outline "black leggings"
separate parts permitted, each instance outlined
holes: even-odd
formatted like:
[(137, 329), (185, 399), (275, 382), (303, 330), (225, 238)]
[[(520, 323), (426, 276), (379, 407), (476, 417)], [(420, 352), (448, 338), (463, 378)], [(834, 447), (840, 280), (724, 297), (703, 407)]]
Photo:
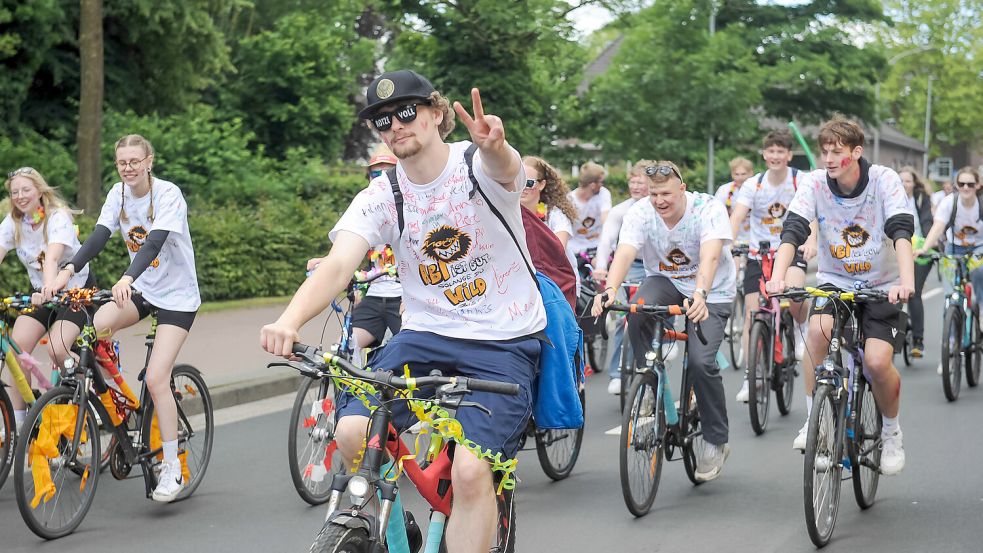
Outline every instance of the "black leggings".
[(921, 265), (915, 264), (915, 292), (908, 301), (909, 307), (910, 323), (914, 341), (922, 341), (924, 337), (924, 308), (922, 297), (925, 282), (932, 269), (932, 265)]

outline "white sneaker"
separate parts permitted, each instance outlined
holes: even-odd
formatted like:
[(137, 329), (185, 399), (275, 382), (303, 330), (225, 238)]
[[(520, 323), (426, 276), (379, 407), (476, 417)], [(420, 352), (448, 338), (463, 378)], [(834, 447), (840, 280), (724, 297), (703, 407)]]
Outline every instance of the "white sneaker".
[(730, 449), (728, 444), (716, 445), (707, 443), (702, 455), (698, 461), (697, 468), (694, 474), (696, 480), (702, 482), (708, 482), (718, 477), (722, 470), (723, 465), (730, 453)]
[(746, 403), (749, 401), (749, 384), (747, 379), (745, 378), (739, 391), (736, 396), (736, 401)]
[(880, 473), (887, 476), (897, 475), (903, 470), (905, 463), (905, 454), (902, 442), (902, 432), (899, 430), (890, 436), (882, 436), (882, 450), (880, 464)]
[(152, 492), (152, 500), (160, 502), (171, 502), (183, 491), (185, 484), (183, 480), (180, 460), (172, 463), (166, 462), (161, 462), (161, 469), (156, 489)]
[(794, 438), (792, 449), (797, 450), (804, 451), (806, 447), (808, 434), (808, 419), (803, 426), (799, 431), (795, 439)]
[(622, 382), (621, 378), (611, 378), (607, 388), (607, 392), (612, 395), (620, 395), (622, 390)]

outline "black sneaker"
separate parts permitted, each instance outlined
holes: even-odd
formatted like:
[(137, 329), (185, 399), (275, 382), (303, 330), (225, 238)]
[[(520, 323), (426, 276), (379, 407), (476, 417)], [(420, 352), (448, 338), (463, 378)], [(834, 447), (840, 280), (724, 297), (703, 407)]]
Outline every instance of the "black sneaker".
[(910, 353), (913, 358), (922, 358), (924, 353), (924, 344), (922, 339), (915, 339), (912, 343)]

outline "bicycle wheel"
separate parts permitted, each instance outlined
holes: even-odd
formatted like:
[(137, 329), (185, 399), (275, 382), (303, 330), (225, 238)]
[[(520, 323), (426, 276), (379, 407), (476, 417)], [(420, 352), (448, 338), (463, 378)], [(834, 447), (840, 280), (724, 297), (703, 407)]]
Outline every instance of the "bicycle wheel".
[(731, 314), (728, 320), (728, 344), (731, 361), (734, 370), (740, 370), (740, 351), (742, 343), (742, 336), (745, 320), (745, 302), (743, 294), (738, 293), (731, 305)]
[(698, 406), (698, 399), (694, 387), (690, 385), (683, 399), (682, 412), (680, 416), (682, 420), (682, 449), (684, 465), (687, 476), (694, 485), (702, 484), (695, 476), (698, 460), (706, 455), (706, 450), (709, 446), (702, 436), (702, 426)]
[(662, 399), (657, 394), (657, 378), (651, 373), (642, 373), (635, 377), (623, 415), (620, 438), (619, 469), (623, 496), (628, 510), (636, 517), (643, 516), (649, 511), (657, 493), (660, 480), (664, 456), (666, 429), (665, 412)]
[[(201, 483), (210, 459), (214, 435), (213, 404), (207, 388), (198, 370), (190, 365), (182, 364), (175, 366), (172, 372), (171, 385), (178, 413), (178, 450), (188, 470), (185, 476), (185, 487), (174, 500), (179, 501), (190, 497)], [(154, 417), (154, 406), (151, 399), (145, 405), (143, 423), (143, 446), (150, 451), (151, 428)], [(156, 460), (152, 459), (151, 472), (152, 488), (157, 486), (157, 467), (163, 455), (158, 455)]]
[(768, 324), (762, 320), (757, 320), (752, 323), (749, 338), (747, 371), (748, 387), (748, 403), (751, 425), (756, 435), (762, 434), (766, 429), (771, 396), (770, 389), (773, 360), (769, 347), (771, 331)]
[[(99, 478), (99, 432), (95, 415), (87, 399), (81, 391), (70, 387), (55, 387), (38, 399), (27, 415), (21, 429), (22, 439), (16, 441), (14, 468), (14, 480), (18, 507), (25, 522), (35, 534), (45, 539), (55, 539), (69, 534), (77, 528), (86, 515), (94, 498)], [(79, 410), (83, 412), (81, 436), (74, 436)]]
[(809, 422), (807, 443), (805, 451), (804, 474), (804, 499), (806, 526), (811, 540), (818, 547), (826, 546), (831, 537), (838, 513), (842, 467), (841, 461), (842, 451), (842, 416), (834, 399), (835, 388), (828, 384), (819, 384), (814, 395), (813, 407)]
[(620, 363), (621, 385), (621, 393), (619, 397), (620, 408), (620, 412), (624, 411), (626, 394), (631, 390), (631, 385), (635, 376), (635, 364), (631, 354), (629, 337), (627, 335), (627, 329), (625, 329), (625, 334), (623, 339)]
[(852, 430), (853, 437), (849, 442), (853, 487), (858, 506), (863, 510), (872, 506), (875, 499), (879, 478), (879, 471), (881, 452), (881, 431), (883, 422), (870, 385), (862, 375), (858, 375), (858, 389), (854, 399), (855, 403), (854, 409), (855, 417)]
[(906, 331), (905, 338), (902, 347), (902, 351), (904, 363), (906, 367), (911, 366), (911, 356), (910, 351), (913, 339), (913, 332), (909, 326)]
[(359, 527), (351, 528), (328, 521), (323, 526), (310, 549), (310, 553), (367, 553), (372, 549), (367, 530)]
[(961, 363), (962, 359), (961, 346), (963, 331), (961, 309), (957, 305), (952, 305), (946, 310), (943, 327), (941, 353), (943, 392), (949, 401), (954, 401), (958, 398), (961, 382)]
[[(578, 458), (584, 433), (584, 426), (578, 429), (554, 429), (544, 430), (536, 429), (535, 434), (536, 448), (540, 464), (546, 475), (554, 481), (562, 480), (569, 476)], [(585, 390), (582, 389), (579, 394), (583, 412), (586, 417), (586, 401)]]
[(785, 354), (783, 362), (780, 367), (775, 368), (776, 373), (772, 375), (775, 386), (777, 405), (780, 414), (784, 416), (790, 414), (794, 396), (794, 385), (798, 360), (795, 354), (796, 333), (793, 320), (790, 313), (786, 311), (782, 318), (782, 329), (780, 335), (782, 342), (783, 352), (790, 352)]
[(498, 512), (498, 522), (495, 543), (490, 551), (497, 553), (514, 553), (515, 549), (516, 535), (516, 511), (514, 499), (515, 489), (511, 490), (505, 490), (500, 494), (496, 495), (496, 500)]
[(981, 362), (983, 362), (983, 349), (981, 349), (980, 326), (979, 317), (975, 310), (972, 315), (970, 334), (971, 338), (970, 349), (966, 351), (966, 371), (965, 369), (967, 384), (971, 387), (976, 387), (980, 381)]
[(15, 447), (14, 446), (16, 435), (16, 427), (12, 404), (10, 399), (3, 385), (0, 383), (0, 488), (1, 490), (13, 464)]
[(344, 470), (341, 454), (337, 454), (337, 446), (334, 440), (336, 417), (336, 390), (330, 379), (315, 380), (305, 377), (301, 382), (290, 416), (288, 431), (288, 461), (291, 478), (297, 492), (304, 501), (312, 505), (323, 504), (330, 496), (330, 486), (333, 475)]

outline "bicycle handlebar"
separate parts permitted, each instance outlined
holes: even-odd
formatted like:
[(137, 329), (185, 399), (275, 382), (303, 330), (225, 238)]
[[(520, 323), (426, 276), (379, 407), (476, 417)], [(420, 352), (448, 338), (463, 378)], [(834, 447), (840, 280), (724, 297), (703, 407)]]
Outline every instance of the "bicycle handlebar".
[[(687, 314), (687, 308), (679, 305), (647, 305), (643, 303), (638, 303), (624, 304), (616, 303), (604, 308), (608, 310), (630, 313), (634, 314), (641, 313), (652, 315), (670, 316), (683, 315)], [(707, 345), (708, 342), (703, 333), (702, 328), (700, 323), (696, 323), (695, 326), (697, 337), (703, 345)], [(607, 301), (609, 295), (605, 292), (601, 298), (602, 302)]]
[(785, 292), (778, 294), (773, 294), (772, 297), (781, 298), (798, 299), (802, 299), (810, 297), (822, 297), (841, 300), (841, 301), (859, 303), (879, 303), (888, 301), (888, 293), (880, 290), (872, 289), (863, 289), (855, 291), (833, 290), (826, 290), (813, 287), (797, 288), (789, 287)]

